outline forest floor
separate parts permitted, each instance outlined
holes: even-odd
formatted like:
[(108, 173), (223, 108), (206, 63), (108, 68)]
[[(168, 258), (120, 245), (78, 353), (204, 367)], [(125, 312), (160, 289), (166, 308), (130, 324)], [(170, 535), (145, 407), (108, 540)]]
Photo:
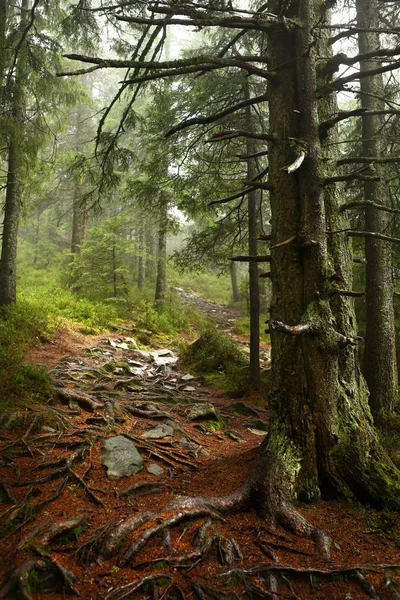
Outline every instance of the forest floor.
[[(175, 512), (168, 503), (181, 496), (219, 496), (232, 492), (243, 483), (253, 465), (268, 422), (267, 406), (245, 398), (235, 399), (205, 385), (202, 380), (180, 369), (179, 357), (168, 348), (139, 350), (129, 325), (112, 334), (92, 336), (58, 331), (51, 340), (32, 349), (32, 358), (53, 370), (54, 399), (47, 405), (1, 416), (0, 517), (1, 535), (0, 598), (62, 599), (68, 592), (86, 600), (134, 598), (164, 600), (255, 599), (391, 599), (400, 598), (400, 516), (341, 501), (321, 501), (315, 505), (298, 505), (299, 511), (314, 524), (327, 532), (333, 541), (331, 562), (324, 562), (313, 542), (273, 526), (252, 511), (222, 516), (203, 507)], [(103, 441), (119, 435), (134, 443), (145, 463), (137, 474), (110, 480), (101, 459)], [(195, 417), (200, 406), (205, 416)]]

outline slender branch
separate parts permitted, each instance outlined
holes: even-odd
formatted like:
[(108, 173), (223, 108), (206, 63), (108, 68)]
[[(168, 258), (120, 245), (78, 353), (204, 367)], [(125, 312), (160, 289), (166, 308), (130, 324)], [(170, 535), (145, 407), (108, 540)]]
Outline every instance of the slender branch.
[(357, 231), (349, 229), (344, 229), (340, 230), (332, 231), (327, 231), (327, 234), (331, 235), (333, 234), (346, 233), (350, 237), (369, 237), (386, 241), (393, 243), (400, 244), (400, 238), (397, 238), (374, 232), (364, 231)]
[(261, 133), (254, 133), (249, 131), (241, 130), (233, 130), (231, 131), (220, 131), (212, 133), (212, 138), (206, 141), (206, 143), (211, 143), (241, 137), (249, 138), (259, 140), (273, 140), (275, 139), (274, 135)]
[(252, 256), (241, 255), (243, 256), (239, 256), (233, 257), (229, 259), (230, 261), (239, 262), (270, 262), (272, 256), (268, 255)]
[(390, 156), (386, 157), (381, 157), (383, 158), (375, 157), (351, 157), (343, 159), (338, 160), (336, 164), (339, 166), (349, 164), (367, 164), (378, 163), (385, 164), (396, 163), (400, 162), (400, 156)]
[[(372, 32), (384, 34), (393, 34), (400, 33), (400, 27), (394, 27), (389, 29), (383, 28), (368, 28), (350, 27), (347, 25), (336, 25), (332, 27), (332, 28), (337, 29), (345, 29), (345, 31), (342, 31), (328, 40), (328, 43), (331, 45), (341, 39), (346, 37), (350, 37), (362, 32)], [(331, 28), (331, 26), (322, 26), (322, 28)]]
[(338, 295), (348, 297), (356, 297), (356, 298), (365, 296), (365, 292), (352, 291), (346, 290), (334, 290), (330, 292), (330, 295)]
[(275, 15), (268, 18), (259, 18), (223, 17), (197, 17), (189, 19), (185, 18), (171, 18), (167, 21), (164, 19), (157, 19), (137, 17), (115, 15), (116, 20), (138, 24), (167, 25), (181, 25), (189, 27), (219, 27), (233, 29), (260, 31), (266, 32), (277, 25), (284, 27), (286, 24), (290, 27), (292, 24), (295, 28), (296, 25), (285, 20), (285, 25)]
[(339, 90), (343, 88), (343, 86), (349, 82), (353, 81), (394, 70), (400, 67), (400, 60), (373, 69), (362, 71), (358, 71), (346, 77), (341, 77), (332, 82), (327, 85), (320, 88), (320, 92), (324, 93), (328, 90), (330, 91), (335, 90)]
[(319, 126), (319, 131), (320, 135), (326, 135), (327, 131), (335, 126), (337, 123), (350, 117), (357, 116), (361, 115), (366, 112), (367, 109), (363, 108), (359, 108), (354, 110), (348, 111), (339, 111), (338, 114), (325, 121), (321, 122)]
[(241, 160), (247, 161), (249, 159), (256, 158), (268, 155), (268, 150), (264, 150), (262, 151), (256, 152), (252, 154), (246, 155), (237, 155), (237, 157)]
[(247, 106), (257, 104), (266, 101), (268, 97), (267, 93), (259, 96), (246, 100), (240, 102), (219, 112), (207, 117), (195, 117), (187, 119), (169, 130), (165, 135), (166, 139), (175, 133), (192, 125), (202, 125), (212, 123)]
[(366, 265), (367, 263), (366, 259), (365, 258), (357, 257), (353, 257), (352, 260), (353, 263), (361, 264)]
[(236, 199), (240, 197), (242, 197), (248, 194), (252, 191), (254, 191), (255, 187), (254, 185), (253, 185), (243, 190), (232, 195), (224, 198), (212, 201), (208, 204), (208, 206), (212, 206), (218, 204), (224, 204)]
[(381, 177), (375, 176), (368, 176), (362, 175), (358, 173), (352, 173), (350, 174), (341, 176), (337, 176), (325, 178), (324, 183), (326, 185), (333, 183), (339, 182), (343, 182), (356, 180), (365, 181), (379, 181)]
[(400, 209), (396, 209), (388, 207), (381, 205), (369, 200), (364, 200), (362, 201), (356, 201), (347, 203), (342, 205), (339, 210), (343, 211), (353, 209), (368, 207), (369, 206), (376, 209), (395, 214), (400, 214)]

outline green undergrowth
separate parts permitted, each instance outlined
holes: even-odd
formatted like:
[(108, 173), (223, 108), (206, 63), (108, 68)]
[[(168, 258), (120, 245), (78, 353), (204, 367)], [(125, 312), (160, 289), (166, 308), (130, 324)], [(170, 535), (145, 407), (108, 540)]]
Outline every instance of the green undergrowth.
[(397, 406), (397, 412), (386, 416), (382, 418), (379, 428), (379, 432), (382, 445), (396, 466), (400, 469), (400, 413)]
[[(237, 318), (234, 324), (233, 331), (237, 335), (244, 335), (248, 336), (250, 333), (250, 317), (248, 315)], [(270, 335), (264, 332), (268, 328), (265, 322), (268, 318), (266, 314), (261, 314), (259, 318), (259, 323), (260, 341), (270, 343)]]
[(27, 360), (27, 348), (49, 334), (50, 330), (48, 316), (43, 310), (28, 301), (22, 299), (18, 304), (0, 308), (0, 367), (1, 377), (0, 398), (0, 410), (22, 404), (29, 398), (39, 401), (47, 400), (52, 394), (49, 376), (47, 372), (43, 367), (32, 364)]
[(248, 358), (242, 350), (237, 342), (231, 338), (222, 334), (218, 329), (213, 326), (209, 325), (200, 330), (200, 336), (192, 343), (181, 349), (181, 365), (199, 375), (203, 375), (207, 383), (214, 385), (225, 390), (233, 390), (246, 387), (248, 376)]

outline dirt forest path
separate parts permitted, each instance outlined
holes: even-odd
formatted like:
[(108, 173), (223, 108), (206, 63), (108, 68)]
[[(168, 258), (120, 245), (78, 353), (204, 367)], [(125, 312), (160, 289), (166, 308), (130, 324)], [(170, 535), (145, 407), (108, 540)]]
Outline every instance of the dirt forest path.
[[(325, 564), (312, 541), (290, 535), (252, 512), (223, 516), (199, 503), (198, 508), (174, 511), (173, 504), (178, 498), (227, 495), (243, 483), (254, 462), (258, 447), (266, 433), (267, 409), (244, 400), (235, 401), (203, 385), (201, 380), (180, 368), (178, 356), (169, 348), (139, 349), (133, 335), (121, 330), (111, 335), (69, 337), (59, 334), (36, 355), (53, 368), (54, 397), (48, 406), (0, 416), (0, 525), (1, 529), (0, 598), (24, 598), (30, 600), (61, 600), (67, 592), (86, 600), (159, 599), (171, 600), (248, 599), (259, 598), (330, 599), (395, 598), (396, 564), (400, 562), (396, 539), (383, 534), (381, 528), (368, 522), (365, 512), (353, 510), (348, 504), (328, 502), (300, 509), (305, 516), (326, 530), (335, 542), (332, 564)], [(380, 591), (378, 597), (366, 592), (368, 583)]]

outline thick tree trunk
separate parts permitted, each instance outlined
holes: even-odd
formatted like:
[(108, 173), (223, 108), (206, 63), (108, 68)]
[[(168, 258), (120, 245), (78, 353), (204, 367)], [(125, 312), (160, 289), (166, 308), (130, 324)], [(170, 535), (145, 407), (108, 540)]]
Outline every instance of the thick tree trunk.
[[(286, 496), (295, 494), (305, 500), (315, 500), (322, 493), (338, 493), (384, 504), (397, 504), (400, 496), (400, 474), (383, 452), (376, 437), (368, 404), (368, 392), (357, 362), (355, 318), (351, 299), (340, 294), (341, 289), (351, 289), (351, 254), (345, 234), (327, 235), (327, 231), (340, 229), (339, 196), (334, 187), (324, 188), (324, 177), (336, 167), (328, 145), (321, 151), (318, 133), (317, 88), (313, 28), (325, 9), (325, 3), (300, 0), (289, 5), (286, 15), (302, 24), (295, 32), (279, 27), (271, 35), (269, 47), (269, 71), (278, 70), (279, 75), (269, 89), (270, 105), (270, 132), (275, 138), (269, 148), (272, 224), (271, 258), (272, 290), (271, 316), (272, 376), (270, 399), (271, 419), (269, 435), (261, 448), (258, 472), (264, 471), (264, 483), (257, 482), (260, 497), (265, 497), (267, 509)], [(282, 169), (294, 162), (303, 152), (307, 153), (304, 161), (294, 173)], [(279, 13), (281, 2), (270, 0), (268, 8), (271, 13)], [(325, 47), (320, 55), (327, 56)]]
[[(2, 245), (0, 269), (0, 305), (7, 305), (16, 301), (16, 277), (19, 219), (22, 197), (22, 168), (23, 164), (22, 155), (22, 144), (24, 120), (24, 95), (23, 91), (24, 79), (24, 59), (21, 48), (17, 59), (15, 79), (12, 92), (12, 119), (10, 131), (10, 138), (8, 153), (8, 163), (2, 239)], [(29, 6), (29, 0), (22, 0), (20, 23), (20, 35), (23, 35), (27, 20), (27, 14)]]
[(232, 296), (233, 302), (239, 302), (240, 297), (239, 290), (238, 281), (237, 270), (237, 266), (235, 262), (231, 260), (229, 267), (231, 283), (232, 292)]
[[(249, 261), (249, 296), (250, 318), (250, 365), (249, 372), (251, 384), (256, 388), (260, 382), (260, 333), (259, 329), (260, 309), (260, 297), (258, 267), (258, 263)], [(260, 194), (258, 190), (254, 190), (248, 194), (248, 220), (249, 240), (248, 244), (249, 256), (258, 256), (257, 242), (258, 228), (258, 214), (260, 202)], [(252, 181), (257, 173), (254, 159), (248, 157), (247, 162), (247, 175), (248, 181)], [(252, 119), (250, 105), (245, 109), (246, 123), (246, 130), (253, 131)], [(252, 155), (255, 151), (255, 147), (254, 140), (250, 138), (246, 138), (246, 155)], [(248, 81), (246, 78), (244, 85), (244, 98), (249, 100), (250, 96)]]
[(162, 214), (160, 218), (160, 222), (158, 236), (157, 270), (155, 294), (155, 301), (163, 301), (165, 297), (166, 287), (166, 277), (167, 231), (167, 211), (166, 206), (162, 208)]
[[(397, 386), (397, 373), (394, 318), (391, 243), (378, 239), (366, 238), (365, 245), (366, 263), (366, 335), (364, 357), (364, 370), (370, 393), (370, 408), (377, 419), (393, 411)], [(381, 115), (373, 115), (363, 114), (362, 119), (362, 155), (380, 158), (384, 150), (384, 142), (382, 138), (382, 131), (385, 117)], [(374, 111), (386, 108), (383, 100), (384, 92), (382, 73), (360, 79), (361, 99), (361, 107)], [(364, 191), (365, 199), (379, 205), (391, 207), (391, 203), (385, 179), (385, 168), (377, 162), (363, 174), (381, 176), (380, 181), (364, 181)], [(367, 205), (365, 212), (365, 230), (384, 234), (391, 235), (392, 216), (388, 213)], [(356, 0), (358, 27), (366, 29), (376, 24), (379, 8), (377, 0)], [(365, 53), (380, 49), (379, 33), (368, 31), (361, 31), (358, 35), (359, 53)], [(379, 68), (380, 64), (376, 59), (360, 61), (361, 71)]]

